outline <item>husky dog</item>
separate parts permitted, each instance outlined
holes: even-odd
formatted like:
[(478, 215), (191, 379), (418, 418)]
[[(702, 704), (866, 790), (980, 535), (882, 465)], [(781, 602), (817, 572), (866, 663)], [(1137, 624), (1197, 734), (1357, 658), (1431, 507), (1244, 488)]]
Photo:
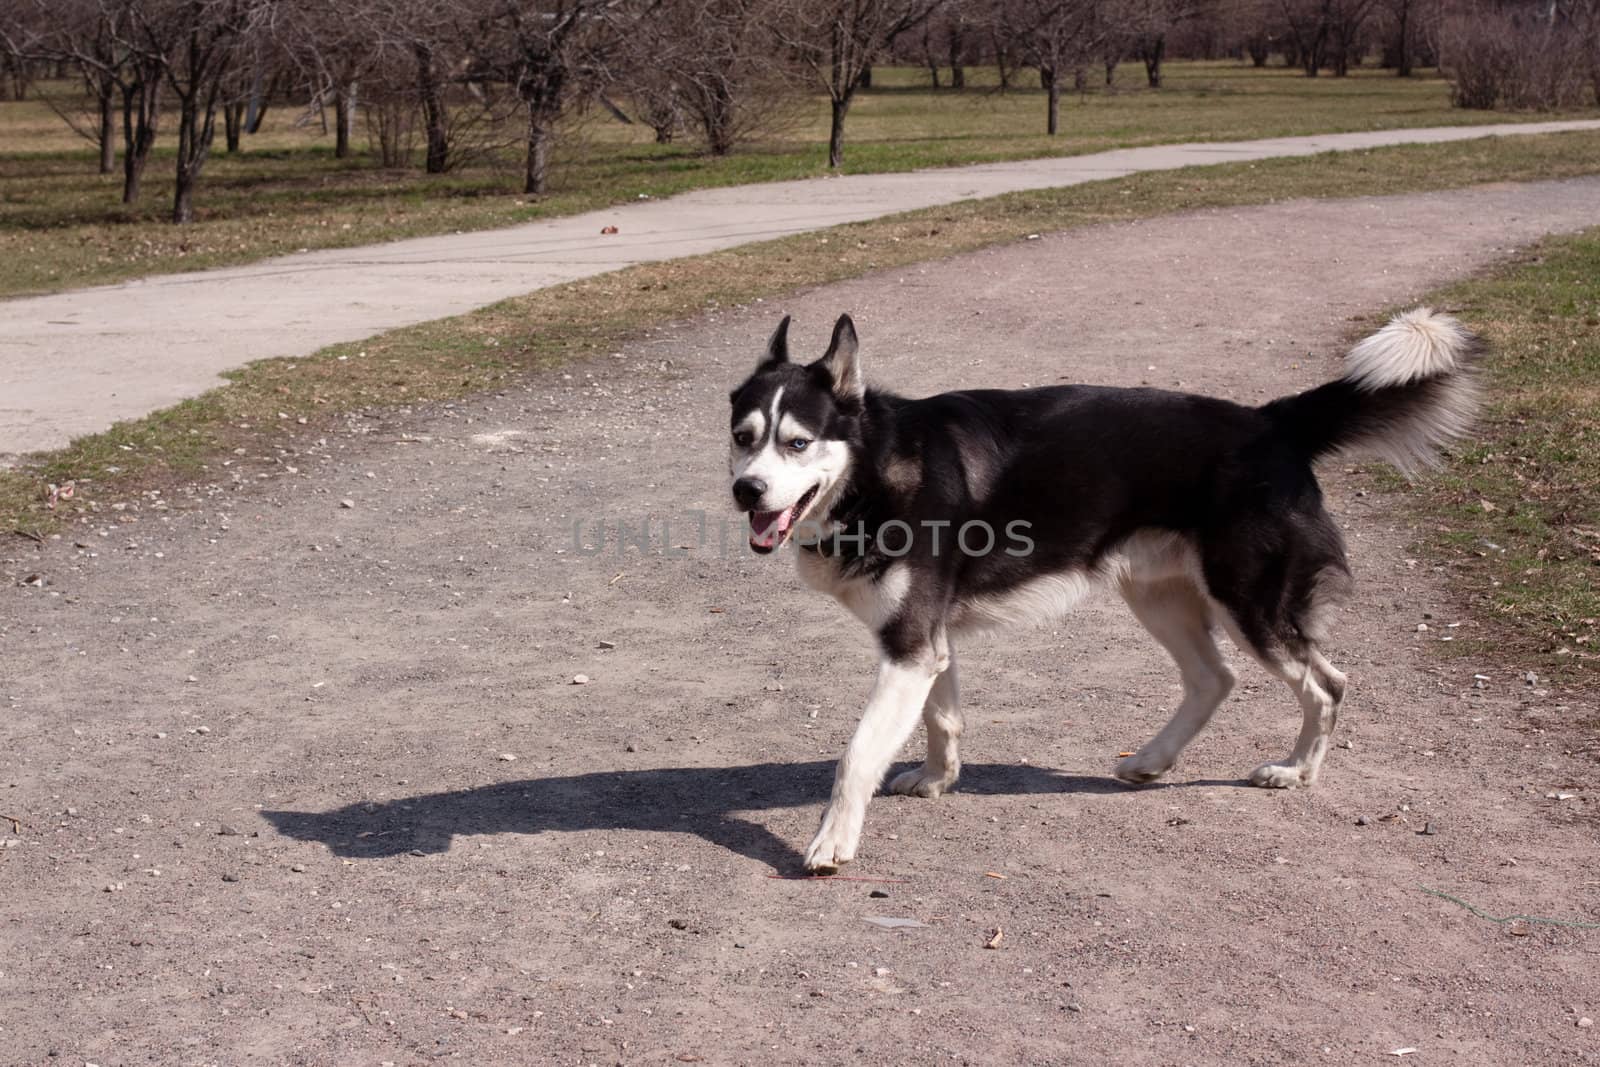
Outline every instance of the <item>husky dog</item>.
[(874, 633), (882, 654), (878, 674), (859, 726), (838, 765), (831, 799), (803, 862), (812, 871), (831, 872), (856, 855), (868, 801), (920, 717), (928, 732), (926, 762), (890, 781), (891, 792), (937, 798), (958, 778), (961, 728), (954, 643), (961, 635), (1005, 624), (1055, 620), (1098, 584), (1110, 584), (1177, 664), (1185, 692), (1172, 720), (1114, 770), (1124, 782), (1147, 783), (1166, 773), (1230, 692), (1235, 679), (1216, 647), (1216, 627), (1292, 689), (1304, 721), (1290, 756), (1251, 771), (1252, 784), (1284, 789), (1316, 780), (1347, 682), (1321, 651), (1329, 611), (1351, 583), (1341, 535), (1325, 509), (1312, 463), (1331, 452), (1360, 451), (1383, 457), (1407, 473), (1434, 461), (1437, 448), (1467, 433), (1476, 407), (1478, 340), (1453, 318), (1422, 308), (1400, 315), (1349, 351), (1341, 379), (1255, 408), (1204, 396), (1156, 390), (1075, 385), (1007, 391), (980, 388), (912, 400), (867, 387), (850, 316), (839, 317), (827, 353), (809, 365), (790, 361), (785, 317), (751, 376), (731, 394), (731, 495), (749, 516), (751, 548), (768, 554), (792, 539), (802, 580), (834, 596)]

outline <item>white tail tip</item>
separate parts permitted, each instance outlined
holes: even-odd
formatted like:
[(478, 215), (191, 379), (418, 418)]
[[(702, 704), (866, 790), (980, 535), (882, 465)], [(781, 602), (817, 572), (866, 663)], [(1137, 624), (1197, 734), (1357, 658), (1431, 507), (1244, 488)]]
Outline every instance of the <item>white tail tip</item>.
[(1354, 346), (1347, 356), (1344, 378), (1367, 391), (1397, 386), (1447, 374), (1457, 369), (1462, 355), (1474, 343), (1473, 335), (1455, 318), (1423, 306), (1396, 316), (1383, 327)]

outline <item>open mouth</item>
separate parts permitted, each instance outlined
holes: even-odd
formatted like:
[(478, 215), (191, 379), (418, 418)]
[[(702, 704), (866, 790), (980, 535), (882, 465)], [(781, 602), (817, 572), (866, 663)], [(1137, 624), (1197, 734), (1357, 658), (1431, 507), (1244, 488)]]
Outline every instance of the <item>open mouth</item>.
[(750, 545), (756, 552), (764, 554), (772, 552), (785, 542), (817, 493), (819, 487), (813, 486), (792, 505), (780, 511), (750, 511), (749, 516), (751, 530)]

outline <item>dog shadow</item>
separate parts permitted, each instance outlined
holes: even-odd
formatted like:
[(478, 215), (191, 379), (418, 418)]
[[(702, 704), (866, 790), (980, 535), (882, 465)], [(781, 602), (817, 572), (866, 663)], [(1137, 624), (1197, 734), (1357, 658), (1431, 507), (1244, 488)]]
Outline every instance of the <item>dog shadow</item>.
[[(752, 812), (817, 804), (826, 798), (833, 774), (833, 761), (720, 767), (682, 767), (603, 772), (532, 779), (396, 799), (382, 803), (356, 803), (326, 812), (266, 810), (261, 813), (280, 834), (297, 840), (322, 842), (338, 856), (367, 859), (448, 851), (456, 835), (612, 830), (694, 834), (713, 844), (780, 869), (799, 868), (802, 857), (795, 847), (749, 817)], [(1113, 779), (1068, 774), (1032, 765), (965, 764), (959, 791), (973, 795), (1104, 794), (1136, 791)], [(1235, 785), (1239, 782), (1191, 782), (1182, 785)]]

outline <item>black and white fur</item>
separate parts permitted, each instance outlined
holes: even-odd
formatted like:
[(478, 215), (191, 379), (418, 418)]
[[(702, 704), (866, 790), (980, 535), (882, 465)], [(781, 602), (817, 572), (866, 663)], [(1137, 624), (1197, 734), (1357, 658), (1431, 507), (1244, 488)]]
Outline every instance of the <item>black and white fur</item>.
[[(1170, 723), (1114, 771), (1127, 782), (1150, 782), (1168, 771), (1235, 684), (1213, 637), (1218, 627), (1291, 688), (1304, 715), (1299, 737), (1287, 759), (1255, 768), (1249, 781), (1268, 788), (1310, 785), (1317, 776), (1345, 689), (1345, 678), (1320, 652), (1328, 611), (1351, 581), (1341, 537), (1323, 503), (1312, 465), (1321, 456), (1345, 450), (1377, 454), (1409, 472), (1432, 461), (1438, 448), (1468, 431), (1476, 406), (1476, 339), (1453, 318), (1420, 308), (1397, 317), (1350, 351), (1343, 378), (1257, 408), (1208, 397), (1155, 390), (1081, 386), (952, 392), (914, 401), (865, 386), (853, 322), (842, 315), (825, 356), (810, 365), (790, 361), (784, 318), (753, 374), (732, 395), (731, 489), (739, 508), (750, 513), (752, 548), (767, 553), (794, 539), (799, 570), (806, 583), (832, 594), (875, 633), (882, 654), (877, 678), (858, 728), (838, 766), (832, 797), (803, 861), (809, 870), (830, 871), (855, 857), (868, 801), (920, 717), (929, 735), (926, 763), (892, 780), (890, 791), (935, 798), (957, 781), (960, 716), (954, 643), (961, 635), (994, 626), (1057, 619), (1096, 585), (1111, 584), (1178, 665), (1185, 694)], [(956, 545), (953, 533), (973, 523), (998, 535), (987, 552), (982, 535)], [(916, 534), (908, 539), (886, 527), (896, 519)]]

